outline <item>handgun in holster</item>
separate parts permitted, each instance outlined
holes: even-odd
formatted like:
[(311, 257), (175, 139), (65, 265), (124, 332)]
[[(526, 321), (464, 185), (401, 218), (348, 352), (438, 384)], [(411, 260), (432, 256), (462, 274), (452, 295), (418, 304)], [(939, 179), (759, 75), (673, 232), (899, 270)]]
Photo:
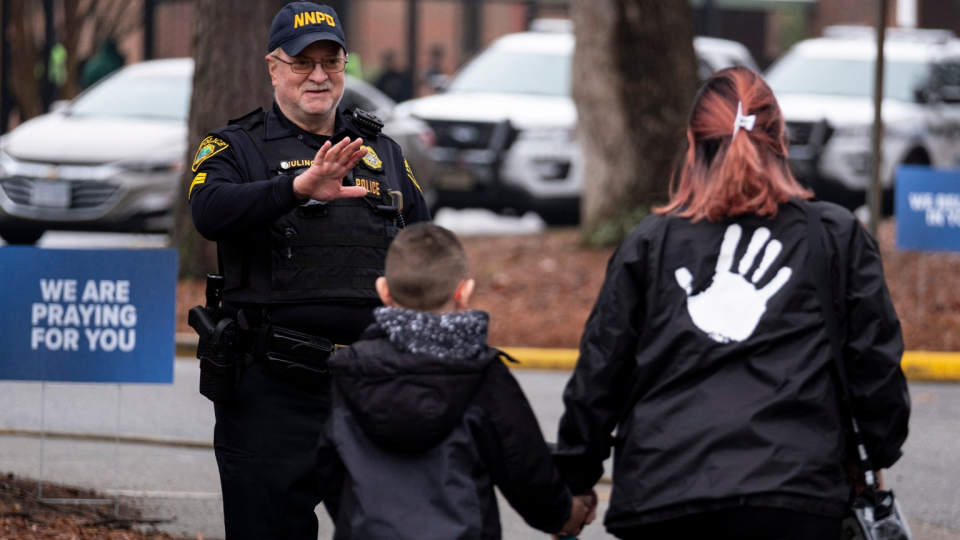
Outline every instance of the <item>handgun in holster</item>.
[(242, 369), (242, 357), (244, 353), (241, 341), (242, 335), (241, 330), (233, 319), (223, 316), (220, 306), (223, 288), (223, 277), (216, 274), (208, 274), (206, 288), (206, 306), (194, 306), (188, 313), (188, 323), (199, 335), (197, 354), (201, 370), (199, 387), (200, 393), (215, 403), (225, 403), (235, 396), (239, 386)]

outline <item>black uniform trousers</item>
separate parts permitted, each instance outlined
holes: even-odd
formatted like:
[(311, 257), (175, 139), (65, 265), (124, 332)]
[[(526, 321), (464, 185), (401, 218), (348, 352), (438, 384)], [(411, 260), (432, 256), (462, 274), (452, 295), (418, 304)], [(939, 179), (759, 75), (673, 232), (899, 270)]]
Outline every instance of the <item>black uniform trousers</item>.
[(224, 520), (227, 540), (317, 540), (318, 522), (315, 513), (324, 486), (320, 486), (317, 460), (320, 434), (330, 411), (329, 377), (317, 382), (293, 380), (288, 376), (265, 370), (263, 362), (255, 361), (243, 374), (238, 395), (229, 403), (215, 406), (216, 422), (214, 437), (215, 451), (220, 475), (224, 506)]

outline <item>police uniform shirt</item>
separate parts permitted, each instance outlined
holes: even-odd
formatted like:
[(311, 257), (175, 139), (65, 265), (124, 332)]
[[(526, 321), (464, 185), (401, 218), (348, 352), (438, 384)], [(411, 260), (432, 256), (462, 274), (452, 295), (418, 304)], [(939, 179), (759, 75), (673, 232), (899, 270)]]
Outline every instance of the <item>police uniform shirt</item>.
[[(306, 163), (289, 163), (290, 174), (273, 173), (251, 137), (261, 133), (265, 141), (294, 137), (317, 151), (325, 138), (305, 131), (284, 116), (277, 104), (264, 114), (263, 124), (247, 135), (240, 119), (211, 133), (201, 144), (193, 164), (193, 175), (188, 195), (195, 226), (203, 237), (232, 247), (231, 252), (253, 253), (270, 242), (268, 226), (303, 203), (294, 194), (292, 185), (296, 171), (310, 165)], [(376, 136), (376, 155), (366, 160), (381, 167), (388, 189), (401, 192), (403, 201), (402, 215), (406, 224), (431, 220), (428, 207), (397, 143), (382, 133)], [(290, 304), (271, 308), (272, 323), (308, 332), (317, 332), (304, 319), (328, 321), (358, 332), (373, 320), (370, 306), (309, 304), (305, 305)], [(243, 257), (243, 273), (253, 282), (268, 280), (271, 270), (269, 256)], [(362, 133), (339, 108), (331, 141), (335, 143), (345, 137), (364, 139), (365, 144), (372, 139)], [(245, 283), (237, 284), (233, 276), (227, 275), (224, 297), (224, 308), (228, 313), (239, 308), (243, 301), (237, 302)], [(366, 165), (362, 162), (355, 171)]]

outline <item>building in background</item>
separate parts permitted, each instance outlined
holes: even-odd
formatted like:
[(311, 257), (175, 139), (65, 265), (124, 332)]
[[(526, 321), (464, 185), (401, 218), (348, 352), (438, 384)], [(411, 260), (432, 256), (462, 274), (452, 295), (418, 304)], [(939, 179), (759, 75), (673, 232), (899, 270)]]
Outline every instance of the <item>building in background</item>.
[[(416, 62), (415, 71), (420, 74), (430, 63), (431, 51), (439, 48), (444, 51), (442, 62), (443, 73), (451, 74), (474, 54), (500, 36), (526, 29), (531, 18), (568, 18), (569, 0), (336, 0), (328, 2), (339, 10), (351, 36), (350, 53), (363, 59), (363, 78), (374, 82), (379, 74), (381, 59), (390, 50), (396, 51), (400, 67), (409, 71), (411, 57)], [(764, 68), (799, 40), (821, 35), (823, 27), (840, 24), (875, 25), (878, 0), (690, 0), (694, 15), (695, 34), (734, 40), (744, 44)], [(188, 0), (152, 0), (154, 7), (154, 58), (190, 55), (192, 2)], [(960, 3), (956, 0), (890, 0), (890, 26), (949, 29), (960, 33)], [(416, 13), (416, 41), (413, 55), (408, 47), (409, 35), (408, 20), (412, 12)], [(430, 89), (421, 84), (417, 94), (427, 93)]]
[[(470, 57), (500, 36), (524, 30), (533, 18), (569, 18), (569, 0), (325, 0), (339, 12), (351, 38), (350, 52), (362, 67), (361, 77), (370, 82), (377, 80), (386, 51), (395, 51), (399, 69), (406, 71), (415, 85), (431, 63), (431, 51), (443, 50), (439, 72), (452, 75)], [(793, 44), (803, 39), (821, 35), (823, 27), (840, 24), (875, 25), (879, 0), (689, 0), (694, 14), (695, 34), (733, 40), (743, 43), (762, 67), (769, 65)], [(142, 24), (120, 39), (119, 48), (128, 64), (146, 59), (191, 56), (194, 0), (132, 0), (135, 10), (142, 12)], [(891, 26), (947, 29), (960, 33), (960, 0), (889, 0)], [(419, 84), (411, 92), (417, 95), (433, 92), (429, 85)], [(8, 98), (1, 117), (6, 120), (9, 106)], [(93, 43), (84, 46), (85, 50), (93, 51)], [(415, 14), (413, 29), (408, 23)]]

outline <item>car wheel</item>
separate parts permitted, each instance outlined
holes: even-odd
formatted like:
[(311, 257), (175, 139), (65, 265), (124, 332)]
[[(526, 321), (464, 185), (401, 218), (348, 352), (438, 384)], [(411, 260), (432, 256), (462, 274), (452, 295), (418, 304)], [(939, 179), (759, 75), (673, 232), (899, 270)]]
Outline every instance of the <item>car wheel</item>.
[(18, 245), (33, 245), (42, 237), (45, 231), (42, 229), (32, 227), (7, 225), (0, 228), (0, 237), (9, 244)]

